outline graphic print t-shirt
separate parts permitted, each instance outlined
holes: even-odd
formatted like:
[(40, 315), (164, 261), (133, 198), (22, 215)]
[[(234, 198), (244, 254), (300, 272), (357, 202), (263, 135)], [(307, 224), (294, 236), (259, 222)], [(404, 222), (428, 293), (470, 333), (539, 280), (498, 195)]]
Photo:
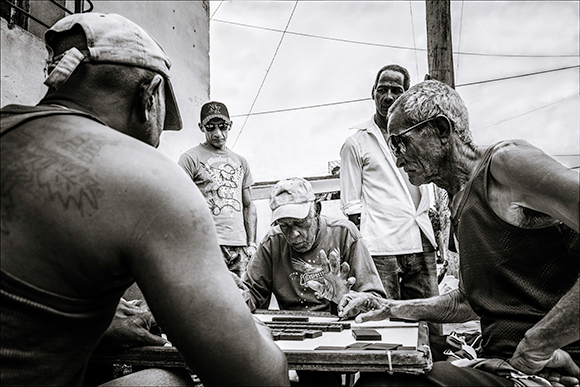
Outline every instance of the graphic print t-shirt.
[(243, 157), (226, 148), (225, 150), (216, 150), (205, 145), (200, 144), (181, 155), (178, 163), (189, 175), (203, 194), (213, 216), (220, 245), (239, 246), (245, 246), (247, 242), (243, 218), (242, 189), (252, 185), (253, 181), (247, 160)]

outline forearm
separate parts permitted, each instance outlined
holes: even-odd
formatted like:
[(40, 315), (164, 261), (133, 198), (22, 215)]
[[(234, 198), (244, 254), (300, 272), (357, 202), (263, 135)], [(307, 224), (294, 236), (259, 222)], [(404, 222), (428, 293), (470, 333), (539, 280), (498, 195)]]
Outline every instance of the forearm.
[(244, 221), (244, 225), (246, 233), (247, 242), (248, 246), (251, 243), (256, 243), (257, 218), (257, 213), (255, 205), (251, 201), (248, 206), (244, 206), (243, 211)]
[(419, 299), (400, 301), (386, 300), (386, 302), (391, 303), (390, 314), (395, 317), (413, 320), (423, 320), (431, 322), (446, 323), (456, 323), (479, 319), (479, 317), (472, 309), (460, 289), (456, 289), (446, 294), (425, 299)]
[(580, 339), (580, 314), (578, 306), (580, 303), (580, 277), (573, 287), (569, 290), (543, 319), (526, 332), (524, 339), (527, 348), (539, 354), (543, 354), (550, 355), (555, 350)]
[(257, 251), (253, 258), (250, 262), (243, 278), (243, 283), (247, 290), (248, 299), (246, 302), (251, 311), (264, 308), (264, 305), (268, 305), (271, 297), (272, 283), (271, 276), (267, 273), (271, 273), (271, 267), (269, 258), (265, 255), (263, 245)]

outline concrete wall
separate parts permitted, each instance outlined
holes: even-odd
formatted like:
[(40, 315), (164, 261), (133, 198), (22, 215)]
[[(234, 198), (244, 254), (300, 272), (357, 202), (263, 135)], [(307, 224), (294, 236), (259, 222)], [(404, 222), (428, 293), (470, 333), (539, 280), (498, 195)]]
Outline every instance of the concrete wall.
[[(202, 135), (197, 126), (201, 105), (209, 99), (210, 72), (209, 59), (209, 5), (207, 1), (115, 1), (93, 0), (94, 8), (93, 12), (110, 13), (118, 13), (132, 20), (148, 31), (162, 46), (172, 61), (172, 81), (185, 128), (178, 132), (169, 132), (163, 133), (159, 150), (176, 162), (181, 153), (202, 141)], [(32, 34), (17, 27), (9, 29), (5, 20), (1, 18), (1, 106), (11, 103), (36, 104), (47, 90), (43, 85), (46, 51), (43, 41)], [(66, 3), (67, 9), (74, 10), (74, 0)]]
[(46, 92), (46, 88), (43, 84), (44, 78), (44, 70), (46, 58), (46, 49), (42, 40), (30, 33), (16, 26), (9, 30), (6, 19), (0, 18), (0, 45), (1, 49), (0, 62), (0, 105), (4, 106), (11, 103), (26, 104), (36, 104)]

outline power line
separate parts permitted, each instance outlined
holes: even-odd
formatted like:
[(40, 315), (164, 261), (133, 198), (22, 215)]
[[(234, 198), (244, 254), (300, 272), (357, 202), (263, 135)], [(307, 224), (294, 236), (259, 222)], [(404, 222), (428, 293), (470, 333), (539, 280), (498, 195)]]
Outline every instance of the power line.
[[(232, 115), (232, 117), (241, 117), (251, 115), (255, 116), (292, 111), (308, 109), (322, 107), (345, 104), (353, 103), (371, 100), (372, 98), (368, 97), (368, 98), (357, 99), (351, 100), (347, 100), (336, 102), (321, 104), (304, 106), (300, 107), (289, 108), (246, 114)], [(572, 68), (576, 68), (580, 67), (580, 65), (574, 66), (554, 69), (531, 73), (524, 74), (508, 77), (486, 80), (464, 84), (456, 85), (456, 88), (464, 86), (468, 86), (493, 82), (497, 81), (528, 76), (551, 72), (560, 71)]]
[(295, 4), (281, 37), (272, 59), (265, 74), (257, 93), (253, 101), (249, 111), (239, 132), (233, 144), (232, 149), (234, 148), (246, 124), (248, 119), (252, 112), (254, 106), (260, 94), (267, 77), (276, 57), (285, 35), (293, 16), (299, 0), (296, 0)]
[(210, 17), (210, 21), (212, 20), (214, 16), (217, 12), (221, 6), (223, 4), (224, 0), (222, 0), (213, 13)]
[(543, 106), (525, 112), (508, 118), (489, 125), (481, 128), (472, 129), (472, 132), (479, 130), (482, 130), (490, 127), (495, 126), (500, 124), (511, 120), (531, 113), (540, 110), (560, 103), (566, 100), (577, 97), (578, 95), (577, 93), (575, 94), (562, 99)]
[[(282, 109), (255, 113), (251, 114), (253, 116), (284, 112), (307, 109), (337, 105), (358, 102), (367, 101), (373, 99), (369, 97), (370, 98), (365, 98), (361, 99), (344, 101), (329, 103), (299, 107)], [(249, 114), (242, 114), (238, 115), (232, 115), (231, 118), (238, 117), (246, 116)]]
[(456, 87), (468, 86), (486, 83), (512, 79), (524, 77), (534, 75), (552, 72), (565, 70), (580, 67), (580, 65), (577, 65), (573, 66), (569, 66), (556, 69), (547, 70), (524, 74), (506, 77), (499, 78), (488, 80), (474, 82), (462, 84), (460, 85), (456, 85)]
[[(462, 35), (463, 17), (464, 5), (464, 1), (462, 0), (461, 6), (460, 23), (459, 36), (458, 41), (458, 45), (459, 51), (461, 48), (461, 39)], [(459, 65), (460, 57), (458, 54), (457, 59), (457, 63), (456, 68), (457, 70), (459, 69)]]
[[(212, 21), (239, 26), (264, 30), (274, 32), (279, 32), (287, 34), (334, 41), (371, 46), (397, 49), (423, 51), (426, 52), (428, 49), (385, 44), (366, 42), (345, 39), (328, 37), (317, 35), (282, 30), (235, 22), (216, 19), (212, 19)], [(513, 54), (499, 54), (483, 53), (461, 52), (457, 51), (453, 54), (462, 55), (480, 56), (499, 57), (508, 57), (531, 58), (545, 58), (568, 57), (580, 57), (580, 54), (550, 55)]]
[(415, 36), (414, 25), (412, 9), (412, 5), (411, 0), (409, 0), (409, 5), (411, 22), (413, 41), (415, 59), (416, 71), (417, 79), (419, 79), (418, 59), (417, 56), (416, 41)]

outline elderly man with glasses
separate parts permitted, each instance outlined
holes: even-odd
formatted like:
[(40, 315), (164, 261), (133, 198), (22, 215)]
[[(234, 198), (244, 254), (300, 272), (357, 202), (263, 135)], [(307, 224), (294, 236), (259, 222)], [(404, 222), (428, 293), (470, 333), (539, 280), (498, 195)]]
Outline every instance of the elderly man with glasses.
[[(428, 298), (439, 294), (437, 279), (436, 254), (437, 242), (429, 215), (431, 201), (428, 184), (418, 187), (411, 184), (402, 169), (398, 168), (386, 142), (388, 108), (410, 87), (410, 77), (407, 69), (395, 64), (383, 66), (378, 72), (371, 93), (375, 106), (375, 113), (372, 118), (353, 127), (357, 131), (347, 138), (341, 149), (341, 169), (340, 174), (342, 211), (349, 219), (359, 226), (389, 298), (400, 299)], [(439, 327), (432, 325), (432, 333), (439, 333)]]
[[(461, 283), (458, 289), (443, 295), (424, 300), (385, 300), (366, 294), (352, 294), (339, 307), (339, 316), (357, 315), (357, 322), (393, 317), (441, 322), (460, 322), (480, 318), (482, 330), (482, 349), (477, 359), (462, 359), (455, 363), (437, 362), (427, 375), (404, 381), (414, 385), (511, 386), (525, 380), (541, 385), (579, 385), (580, 374), (579, 259), (579, 215), (580, 175), (577, 170), (567, 168), (524, 140), (505, 140), (486, 148), (477, 147), (472, 140), (466, 107), (457, 92), (441, 82), (427, 81), (410, 88), (390, 109), (387, 141), (396, 157), (398, 166), (404, 168), (413, 184), (435, 183), (449, 193), (454, 237), (459, 243)], [(368, 375), (359, 381), (359, 385), (391, 385), (404, 382)]]
[(178, 164), (185, 170), (201, 191), (205, 198), (213, 216), (218, 236), (218, 240), (228, 269), (239, 277), (243, 276), (250, 258), (256, 250), (256, 236), (257, 220), (256, 209), (251, 198), (251, 187), (253, 180), (247, 160), (226, 147), (227, 138), (232, 125), (226, 105), (220, 102), (211, 101), (204, 104), (201, 109), (199, 128), (205, 136), (206, 141), (190, 149), (181, 155)]

